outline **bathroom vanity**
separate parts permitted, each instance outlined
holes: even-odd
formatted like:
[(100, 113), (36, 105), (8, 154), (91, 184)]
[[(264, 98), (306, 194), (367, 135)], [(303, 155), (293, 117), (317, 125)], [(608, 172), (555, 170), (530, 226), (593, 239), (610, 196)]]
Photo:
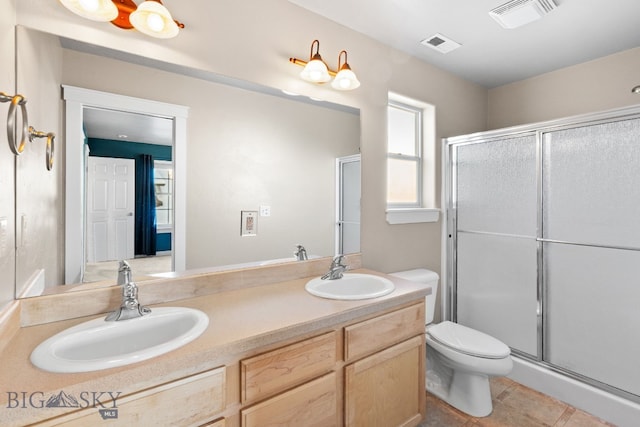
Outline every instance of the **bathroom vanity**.
[[(395, 291), (382, 297), (364, 300), (346, 301), (320, 298), (305, 292), (304, 285), (316, 274), (311, 266), (297, 276), (311, 272), (311, 276), (282, 280), (287, 275), (277, 268), (260, 269), (264, 281), (274, 282), (256, 287), (252, 279), (243, 280), (238, 277), (256, 274), (247, 271), (232, 273), (226, 278), (237, 283), (235, 288), (156, 305), (191, 307), (205, 312), (210, 318), (209, 328), (196, 340), (176, 350), (149, 360), (117, 368), (74, 374), (56, 374), (38, 370), (29, 361), (29, 354), (43, 339), (89, 318), (72, 319), (20, 328), (1, 354), (3, 365), (0, 381), (3, 385), (0, 408), (3, 425), (74, 426), (99, 425), (179, 425), (241, 427), (278, 425), (307, 426), (417, 426), (425, 415), (425, 384), (424, 297), (431, 292), (431, 287), (387, 276), (396, 286)], [(77, 399), (77, 407), (38, 407), (38, 402), (63, 395)], [(229, 283), (215, 275), (208, 277), (199, 277), (198, 293), (202, 293), (202, 282)], [(154, 288), (147, 284), (140, 292), (141, 301)], [(30, 307), (22, 307), (24, 317), (29, 318)], [(381, 274), (360, 268), (357, 273)]]

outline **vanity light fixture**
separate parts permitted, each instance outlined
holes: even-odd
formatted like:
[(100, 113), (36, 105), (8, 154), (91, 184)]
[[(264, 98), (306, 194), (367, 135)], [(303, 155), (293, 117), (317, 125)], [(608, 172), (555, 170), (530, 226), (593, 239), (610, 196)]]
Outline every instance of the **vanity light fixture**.
[[(306, 81), (320, 84), (328, 82), (334, 77), (333, 81), (331, 85), (334, 89), (341, 90), (353, 90), (361, 85), (355, 74), (351, 69), (347, 61), (347, 52), (344, 50), (340, 52), (338, 60), (338, 72), (331, 70), (322, 59), (319, 53), (319, 40), (314, 40), (311, 45), (310, 54), (310, 58), (308, 62), (295, 58), (289, 58), (289, 61), (304, 68), (300, 75), (301, 78)], [(344, 62), (342, 61), (344, 53)]]
[(147, 35), (157, 38), (171, 38), (178, 35), (179, 29), (184, 28), (184, 24), (173, 19), (170, 13), (160, 0), (147, 0), (138, 5), (132, 0), (59, 0), (65, 7), (77, 15), (96, 21), (106, 22), (110, 21), (114, 25), (122, 29), (135, 29)]
[(636, 85), (638, 86), (633, 87), (631, 91), (634, 94), (640, 94), (640, 85)]
[[(310, 61), (305, 65), (303, 70), (300, 74), (300, 76), (303, 80), (314, 83), (324, 83), (330, 81), (331, 77), (327, 66), (322, 59), (321, 55), (319, 53), (319, 40), (313, 40), (310, 51)], [(315, 55), (314, 52), (314, 45), (315, 47)]]
[[(350, 90), (358, 88), (360, 84), (355, 74), (351, 69), (347, 61), (347, 52), (344, 50), (340, 52), (338, 60), (338, 72), (333, 81), (331, 85), (334, 89), (341, 90)], [(344, 53), (344, 63), (341, 63), (341, 58)]]

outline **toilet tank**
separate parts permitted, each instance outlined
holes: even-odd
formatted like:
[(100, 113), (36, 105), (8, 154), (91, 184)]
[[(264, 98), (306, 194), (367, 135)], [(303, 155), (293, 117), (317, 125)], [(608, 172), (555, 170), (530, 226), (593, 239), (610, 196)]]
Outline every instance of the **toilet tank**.
[(402, 271), (392, 273), (388, 273), (392, 276), (395, 276), (403, 279), (425, 284), (432, 286), (432, 293), (425, 297), (426, 305), (426, 324), (429, 324), (433, 322), (435, 310), (435, 305), (437, 297), (437, 293), (439, 277), (438, 274), (433, 271), (426, 269), (414, 269), (410, 270)]

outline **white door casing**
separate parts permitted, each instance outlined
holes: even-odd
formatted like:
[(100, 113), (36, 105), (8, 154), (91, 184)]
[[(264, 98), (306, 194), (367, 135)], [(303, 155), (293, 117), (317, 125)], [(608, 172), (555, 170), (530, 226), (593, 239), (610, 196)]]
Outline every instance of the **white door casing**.
[(157, 116), (172, 119), (173, 124), (174, 190), (174, 225), (172, 237), (173, 271), (180, 272), (185, 271), (186, 259), (186, 151), (188, 107), (103, 92), (70, 86), (63, 85), (63, 98), (65, 102), (65, 131), (66, 143), (65, 158), (66, 168), (65, 217), (65, 284), (82, 283), (85, 259), (85, 206), (84, 170), (86, 166), (84, 159), (85, 136), (83, 130), (83, 111), (84, 107), (109, 109)]

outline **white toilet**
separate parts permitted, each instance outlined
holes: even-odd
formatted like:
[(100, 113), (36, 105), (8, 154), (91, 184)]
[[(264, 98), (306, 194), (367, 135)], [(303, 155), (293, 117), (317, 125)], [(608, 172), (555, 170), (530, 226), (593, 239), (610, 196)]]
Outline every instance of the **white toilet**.
[(489, 383), (489, 376), (504, 376), (511, 372), (513, 365), (509, 347), (495, 338), (465, 326), (448, 321), (432, 325), (439, 277), (435, 272), (425, 269), (417, 269), (393, 273), (390, 275), (417, 282), (432, 285), (432, 294), (426, 297), (426, 326), (427, 364), (426, 383), (428, 391), (458, 409), (474, 417), (485, 417), (493, 411)]

